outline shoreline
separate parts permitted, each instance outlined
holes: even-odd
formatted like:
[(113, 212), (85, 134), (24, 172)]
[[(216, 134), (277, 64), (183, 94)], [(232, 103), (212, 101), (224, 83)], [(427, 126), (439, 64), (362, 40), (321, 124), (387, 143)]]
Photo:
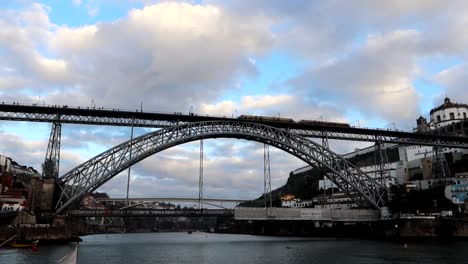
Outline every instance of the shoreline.
[(347, 238), (380, 240), (425, 241), (433, 240), (437, 241), (468, 240), (468, 221), (460, 219), (398, 219), (373, 222), (354, 223), (332, 222), (285, 221), (237, 221), (228, 227), (204, 229), (172, 229), (152, 231), (143, 229), (126, 233), (121, 230), (91, 232), (87, 227), (80, 228), (76, 225), (70, 224), (60, 226), (38, 227), (0, 227), (0, 244), (17, 234), (16, 240), (32, 241), (39, 240), (43, 243), (67, 243), (79, 241), (80, 237), (90, 235), (103, 234), (161, 233), (202, 232), (220, 234), (242, 234), (283, 237)]

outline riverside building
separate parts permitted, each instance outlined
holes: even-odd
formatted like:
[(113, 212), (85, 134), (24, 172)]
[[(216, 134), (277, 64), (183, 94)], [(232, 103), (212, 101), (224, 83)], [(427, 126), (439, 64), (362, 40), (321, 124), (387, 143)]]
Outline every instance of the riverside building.
[[(468, 150), (463, 149), (436, 148), (424, 146), (407, 146), (384, 143), (380, 143), (344, 155), (345, 158), (376, 180), (387, 186), (409, 184), (417, 189), (428, 189), (436, 186), (454, 184), (467, 181), (466, 178), (460, 179), (459, 175), (465, 175), (468, 171)], [(453, 103), (449, 98), (445, 98), (443, 104), (434, 108), (430, 111), (429, 122), (421, 115), (416, 121), (417, 126), (414, 130), (415, 133), (433, 133), (441, 135), (447, 135), (468, 136), (468, 104)], [(332, 190), (337, 188), (329, 179), (319, 180), (318, 186), (320, 190)], [(309, 173), (312, 169), (309, 165), (291, 172), (292, 176), (299, 174)]]

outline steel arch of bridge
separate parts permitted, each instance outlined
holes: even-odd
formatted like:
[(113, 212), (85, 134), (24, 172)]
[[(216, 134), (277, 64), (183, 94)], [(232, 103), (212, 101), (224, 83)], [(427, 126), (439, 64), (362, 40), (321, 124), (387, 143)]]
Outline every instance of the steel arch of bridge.
[(385, 188), (373, 179), (339, 155), (306, 138), (281, 129), (259, 124), (240, 121), (207, 121), (173, 126), (149, 133), (125, 142), (110, 149), (94, 157), (61, 176), (58, 180), (59, 190), (59, 196), (55, 212), (60, 213), (74, 203), (78, 202), (84, 195), (93, 191), (130, 166), (154, 154), (175, 146), (202, 139), (215, 138), (234, 138), (250, 140), (270, 145), (289, 153), (314, 167), (321, 166), (328, 171), (327, 176), (333, 182), (359, 205), (379, 208), (383, 206), (385, 195)]

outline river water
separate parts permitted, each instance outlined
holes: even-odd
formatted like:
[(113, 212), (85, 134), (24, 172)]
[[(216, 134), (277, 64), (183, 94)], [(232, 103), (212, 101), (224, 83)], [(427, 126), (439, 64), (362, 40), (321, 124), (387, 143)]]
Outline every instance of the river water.
[[(96, 263), (100, 264), (109, 263), (141, 264), (150, 263), (214, 263), (218, 264), (241, 263), (257, 264), (262, 263), (295, 263), (299, 264), (310, 263), (468, 263), (468, 241), (462, 241), (446, 243), (436, 242), (409, 242), (405, 247), (402, 243), (382, 241), (342, 239), (308, 238), (279, 237), (202, 233), (196, 232), (192, 234), (181, 233), (114, 234), (85, 236), (79, 246), (78, 263)], [(34, 252), (30, 249), (0, 249), (0, 264), (7, 263), (55, 263), (74, 248), (74, 243), (66, 245), (39, 245), (38, 251)]]

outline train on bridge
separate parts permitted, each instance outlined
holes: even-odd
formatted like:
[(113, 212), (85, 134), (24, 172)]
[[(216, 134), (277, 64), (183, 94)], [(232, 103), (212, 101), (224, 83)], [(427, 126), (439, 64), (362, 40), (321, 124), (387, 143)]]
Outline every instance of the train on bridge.
[(329, 126), (336, 127), (344, 128), (348, 128), (351, 127), (348, 123), (336, 122), (323, 121), (313, 120), (303, 120), (295, 121), (294, 119), (281, 117), (269, 116), (247, 115), (241, 115), (237, 118), (240, 120), (252, 121), (257, 122), (272, 122), (291, 123), (303, 125)]

